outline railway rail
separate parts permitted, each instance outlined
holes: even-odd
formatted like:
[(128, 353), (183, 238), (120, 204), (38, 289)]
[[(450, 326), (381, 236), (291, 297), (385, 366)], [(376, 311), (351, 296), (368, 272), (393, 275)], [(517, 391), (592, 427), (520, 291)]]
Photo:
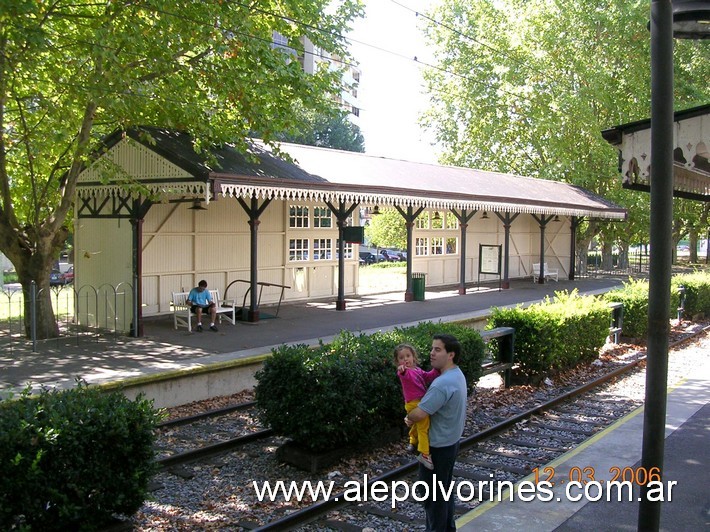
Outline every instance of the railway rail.
[[(644, 362), (646, 356), (637, 351), (631, 361), (598, 379), (565, 391), (557, 397), (509, 416), (493, 419), (493, 424), (463, 439), (454, 477), (460, 481), (505, 481), (515, 482), (525, 477), (536, 467), (541, 467), (609, 425), (638, 406), (640, 401), (618, 401), (603, 393), (590, 391), (619, 378)], [(342, 491), (326, 500), (303, 507), (264, 525), (264, 519), (239, 521), (231, 524), (243, 529), (274, 530), (304, 529), (309, 530), (362, 530), (366, 528), (381, 530), (396, 530), (421, 524), (421, 506), (412, 499), (400, 502), (394, 510), (389, 505), (370, 502), (357, 504), (346, 501)], [(201, 462), (217, 454), (223, 454), (257, 438), (265, 441), (264, 445), (275, 445), (273, 436), (268, 429), (255, 430), (252, 425), (249, 438), (238, 437), (177, 453), (162, 459), (165, 469), (188, 462)], [(163, 425), (169, 429), (201, 422), (206, 418), (216, 419), (224, 427), (224, 416), (234, 412), (247, 412), (254, 404), (245, 404), (172, 421)], [(408, 478), (411, 485), (418, 463), (413, 460), (373, 477), (368, 484)], [(706, 331), (706, 327), (671, 344), (672, 349)], [(457, 505), (457, 512), (464, 513), (475, 507), (475, 503)], [(488, 493), (480, 493), (484, 501)]]

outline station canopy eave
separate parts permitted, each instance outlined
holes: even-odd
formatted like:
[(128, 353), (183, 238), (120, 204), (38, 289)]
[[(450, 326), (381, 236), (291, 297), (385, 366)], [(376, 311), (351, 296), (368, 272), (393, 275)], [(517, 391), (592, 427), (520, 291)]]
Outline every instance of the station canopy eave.
[[(674, 160), (673, 167), (673, 196), (704, 202), (710, 202), (710, 105), (704, 105), (676, 112), (674, 116), (673, 133)], [(645, 119), (615, 126), (601, 132), (603, 138), (610, 144), (619, 150), (619, 171), (621, 175), (623, 188), (650, 192), (652, 178), (651, 159), (651, 119)]]
[[(279, 154), (259, 141), (250, 141), (250, 153), (245, 155), (228, 144), (212, 151), (209, 157), (195, 152), (191, 138), (187, 134), (163, 129), (143, 127), (124, 132), (113, 140), (105, 143), (104, 154), (121, 139), (137, 142), (161, 157), (178, 169), (174, 176), (163, 180), (154, 178), (142, 180), (160, 197), (158, 201), (171, 201), (188, 197), (230, 197), (343, 202), (383, 207), (391, 206), (439, 209), (459, 209), (585, 217), (624, 220), (627, 212), (613, 203), (580, 187), (565, 183), (473, 169), (407, 161), (345, 151), (283, 143), (279, 145)], [(121, 184), (80, 178), (77, 189), (80, 198), (100, 194), (121, 194)]]

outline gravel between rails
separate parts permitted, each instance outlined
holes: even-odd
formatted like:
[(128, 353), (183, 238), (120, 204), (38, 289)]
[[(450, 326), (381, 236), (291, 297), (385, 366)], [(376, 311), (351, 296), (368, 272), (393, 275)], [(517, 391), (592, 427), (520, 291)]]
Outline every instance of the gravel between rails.
[[(265, 441), (255, 442), (226, 455), (182, 468), (177, 473), (163, 472), (155, 476), (152, 496), (130, 520), (130, 526), (137, 531), (227, 530), (231, 531), (248, 530), (259, 524), (274, 520), (310, 502), (308, 498), (301, 504), (294, 501), (259, 502), (252, 484), (268, 480), (290, 482), (333, 480), (337, 489), (350, 480), (362, 481), (364, 473), (371, 478), (408, 462), (413, 458), (404, 451), (404, 441), (375, 449), (364, 449), (362, 453), (343, 460), (338, 466), (318, 474), (305, 473), (275, 460), (275, 451), (285, 440), (279, 437), (272, 437)], [(504, 391), (494, 380), (483, 380), (469, 400), (468, 416), (465, 434), (471, 434), (512, 414), (530, 407), (613, 368), (643, 348), (639, 345), (624, 344), (616, 346), (607, 345), (597, 361), (557, 376), (539, 387), (516, 386)], [(706, 331), (701, 337), (681, 345), (670, 353), (668, 382), (670, 386), (691, 375), (705, 361), (710, 350), (710, 334)], [(626, 410), (637, 405), (644, 399), (645, 371), (642, 363), (638, 370), (606, 386), (601, 394), (604, 405), (611, 413), (618, 404), (626, 404)], [(181, 417), (203, 410), (252, 399), (250, 391), (175, 408), (168, 410), (169, 418)], [(689, 327), (699, 328), (710, 323), (674, 324), (671, 341)], [(383, 527), (383, 522), (372, 521), (373, 530), (404, 530), (400, 522)], [(490, 460), (522, 467), (530, 466), (523, 461), (490, 456)], [(411, 504), (412, 517), (420, 519), (423, 515), (420, 507)], [(405, 530), (420, 530), (420, 525), (415, 522)], [(344, 520), (354, 509), (343, 510)], [(597, 404), (594, 411), (603, 416)], [(307, 530), (318, 530), (314, 525)], [(252, 425), (259, 425), (255, 418)], [(574, 416), (574, 411), (565, 415)]]

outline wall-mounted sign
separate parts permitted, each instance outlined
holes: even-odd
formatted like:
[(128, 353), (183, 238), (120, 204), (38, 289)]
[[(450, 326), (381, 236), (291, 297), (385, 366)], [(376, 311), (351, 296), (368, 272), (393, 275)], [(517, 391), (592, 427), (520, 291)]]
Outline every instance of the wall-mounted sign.
[(501, 275), (501, 269), (502, 245), (489, 245), (479, 244), (479, 273), (486, 274)]

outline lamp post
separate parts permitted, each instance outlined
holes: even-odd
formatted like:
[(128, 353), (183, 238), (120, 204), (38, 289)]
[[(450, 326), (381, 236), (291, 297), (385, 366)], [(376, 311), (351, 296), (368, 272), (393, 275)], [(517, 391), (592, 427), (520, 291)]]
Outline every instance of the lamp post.
[[(710, 38), (710, 1), (651, 0), (651, 182), (650, 255), (647, 364), (642, 454), (642, 466), (645, 471), (663, 471), (667, 386), (670, 291), (672, 250), (669, 244), (672, 240), (673, 157), (673, 33), (675, 29), (679, 38)], [(638, 520), (638, 530), (659, 530), (661, 502), (647, 500), (648, 486), (642, 486)]]

